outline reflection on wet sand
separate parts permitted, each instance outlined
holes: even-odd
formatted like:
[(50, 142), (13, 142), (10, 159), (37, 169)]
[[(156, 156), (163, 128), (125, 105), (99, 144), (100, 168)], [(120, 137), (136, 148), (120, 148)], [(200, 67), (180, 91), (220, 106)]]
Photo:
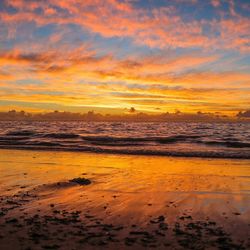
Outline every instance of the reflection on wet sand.
[[(146, 247), (161, 249), (201, 249), (205, 248), (242, 249), (250, 247), (250, 179), (249, 160), (220, 160), (175, 158), (144, 156), (126, 156), (77, 153), (1, 150), (0, 164), (1, 176), (0, 245), (6, 249), (75, 249), (80, 247), (87, 249), (101, 249), (105, 247), (109, 249), (142, 249)], [(80, 185), (79, 179), (73, 178), (84, 178), (84, 184)]]

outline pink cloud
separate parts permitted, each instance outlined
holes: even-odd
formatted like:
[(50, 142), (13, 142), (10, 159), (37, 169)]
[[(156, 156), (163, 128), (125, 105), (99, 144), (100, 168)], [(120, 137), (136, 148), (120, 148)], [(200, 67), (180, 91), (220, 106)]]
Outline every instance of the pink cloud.
[(211, 4), (215, 7), (219, 7), (220, 5), (220, 0), (211, 0)]
[[(40, 26), (52, 23), (61, 25), (73, 23), (77, 24), (94, 33), (97, 33), (106, 38), (115, 37), (130, 37), (135, 43), (152, 47), (166, 48), (170, 47), (174, 48), (179, 47), (185, 48), (196, 47), (208, 49), (234, 49), (242, 51), (249, 51), (249, 44), (250, 40), (249, 33), (250, 27), (250, 22), (249, 18), (239, 16), (235, 10), (235, 4), (233, 0), (229, 2), (231, 17), (226, 19), (222, 17), (217, 20), (196, 20), (184, 21), (181, 16), (174, 7), (168, 7), (154, 8), (150, 10), (135, 8), (129, 1), (121, 2), (114, 0), (108, 0), (104, 2), (99, 0), (91, 0), (80, 1), (74, 0), (70, 1), (66, 0), (58, 1), (53, 0), (43, 1), (29, 1), (29, 5), (25, 0), (11, 1), (7, 3), (19, 10), (16, 14), (0, 13), (0, 20), (7, 24), (10, 28), (22, 22), (34, 22)], [(212, 0), (211, 4), (216, 7), (221, 3), (217, 0)], [(38, 8), (43, 9), (42, 13), (38, 14), (34, 11)], [(212, 31), (210, 32), (203, 32), (208, 26)], [(65, 10), (60, 12), (57, 8)]]

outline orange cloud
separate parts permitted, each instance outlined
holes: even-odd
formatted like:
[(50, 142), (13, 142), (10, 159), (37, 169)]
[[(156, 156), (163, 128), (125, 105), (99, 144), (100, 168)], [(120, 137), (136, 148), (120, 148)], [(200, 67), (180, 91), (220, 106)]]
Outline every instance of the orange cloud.
[[(163, 111), (173, 110), (177, 107), (187, 111), (207, 110), (212, 111), (217, 110), (229, 112), (238, 108), (245, 109), (249, 107), (250, 93), (250, 75), (245, 68), (240, 70), (224, 66), (230, 63), (223, 56), (220, 50), (237, 51), (248, 55), (250, 39), (249, 35), (250, 25), (249, 18), (238, 14), (232, 0), (230, 4), (230, 12), (227, 16), (219, 9), (220, 1), (210, 1), (221, 15), (216, 19), (206, 20), (184, 19), (175, 7), (171, 6), (148, 9), (144, 8), (136, 8), (132, 1), (98, 0), (73, 1), (63, 0), (30, 1), (20, 0), (10, 0), (6, 2), (18, 11), (11, 13), (0, 11), (0, 20), (7, 28), (9, 38), (17, 36), (19, 24), (31, 24), (37, 28), (53, 23), (57, 28), (55, 32), (38, 41), (33, 40), (32, 36), (28, 36), (26, 41), (15, 44), (12, 49), (0, 51), (0, 94), (1, 100), (10, 100), (32, 102), (53, 103), (72, 106), (91, 105), (107, 107), (132, 107), (152, 111), (159, 107)], [(115, 50), (109, 53), (103, 53), (104, 49), (95, 48), (95, 44), (91, 44), (92, 36), (98, 34), (103, 38), (128, 38), (136, 44), (136, 48), (141, 45), (159, 49), (158, 55), (148, 48), (146, 55), (130, 54), (121, 57)], [(74, 24), (83, 29), (90, 37), (89, 41), (79, 43), (73, 48), (62, 39), (66, 36), (70, 37), (70, 28), (68, 24)], [(171, 53), (173, 48), (181, 48), (185, 50), (177, 55), (178, 49)]]
[[(0, 17), (1, 21), (9, 25), (15, 25), (20, 22), (34, 22), (39, 26), (52, 23), (61, 25), (64, 24), (77, 24), (92, 31), (91, 32), (98, 33), (104, 37), (130, 37), (138, 44), (144, 44), (151, 47), (158, 47), (162, 48), (171, 47), (181, 47), (185, 48), (190, 47), (210, 48), (211, 49), (218, 48), (237, 49), (243, 51), (249, 51), (249, 18), (242, 17), (235, 12), (234, 2), (230, 0), (230, 9), (231, 17), (226, 19), (212, 20), (203, 20), (199, 21), (195, 20), (184, 21), (177, 11), (174, 7), (168, 7), (154, 8), (150, 10), (136, 8), (129, 2), (121, 2), (113, 0), (109, 0), (104, 2), (99, 0), (91, 1), (56, 1), (52, 0), (46, 1), (30, 1), (28, 5), (25, 0), (8, 1), (8, 4), (18, 9), (17, 13), (13, 14), (1, 12)], [(218, 30), (217, 35), (204, 31), (207, 27)], [(43, 11), (39, 15), (34, 11), (39, 8)], [(57, 6), (68, 12), (58, 11)], [(212, 4), (218, 6), (218, 1), (212, 1)]]

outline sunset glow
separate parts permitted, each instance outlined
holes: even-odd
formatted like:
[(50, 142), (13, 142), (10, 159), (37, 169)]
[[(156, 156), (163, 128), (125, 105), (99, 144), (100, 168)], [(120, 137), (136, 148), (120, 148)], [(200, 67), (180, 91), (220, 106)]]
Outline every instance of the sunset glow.
[(2, 112), (12, 109), (30, 111), (49, 111), (53, 110), (85, 112), (91, 110), (106, 113), (124, 112), (132, 107), (139, 111), (153, 113), (173, 112), (179, 110), (192, 113), (201, 112), (217, 112), (233, 115), (240, 111), (248, 110), (250, 106), (250, 2), (246, 0), (213, 0), (209, 1), (189, 0), (166, 1), (162, 0), (108, 0), (104, 1), (96, 0), (45, 0), (41, 1), (29, 0), (2, 0), (0, 4), (0, 107)]

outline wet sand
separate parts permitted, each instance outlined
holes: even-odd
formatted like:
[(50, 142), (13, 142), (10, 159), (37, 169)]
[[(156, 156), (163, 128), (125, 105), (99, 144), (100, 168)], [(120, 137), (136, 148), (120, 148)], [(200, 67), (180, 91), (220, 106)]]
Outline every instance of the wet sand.
[[(58, 152), (11, 150), (0, 150), (0, 196), (0, 249), (143, 249), (147, 248), (164, 249), (250, 249), (250, 160), (184, 158), (95, 154), (71, 152)], [(84, 178), (83, 184), (73, 178)]]

